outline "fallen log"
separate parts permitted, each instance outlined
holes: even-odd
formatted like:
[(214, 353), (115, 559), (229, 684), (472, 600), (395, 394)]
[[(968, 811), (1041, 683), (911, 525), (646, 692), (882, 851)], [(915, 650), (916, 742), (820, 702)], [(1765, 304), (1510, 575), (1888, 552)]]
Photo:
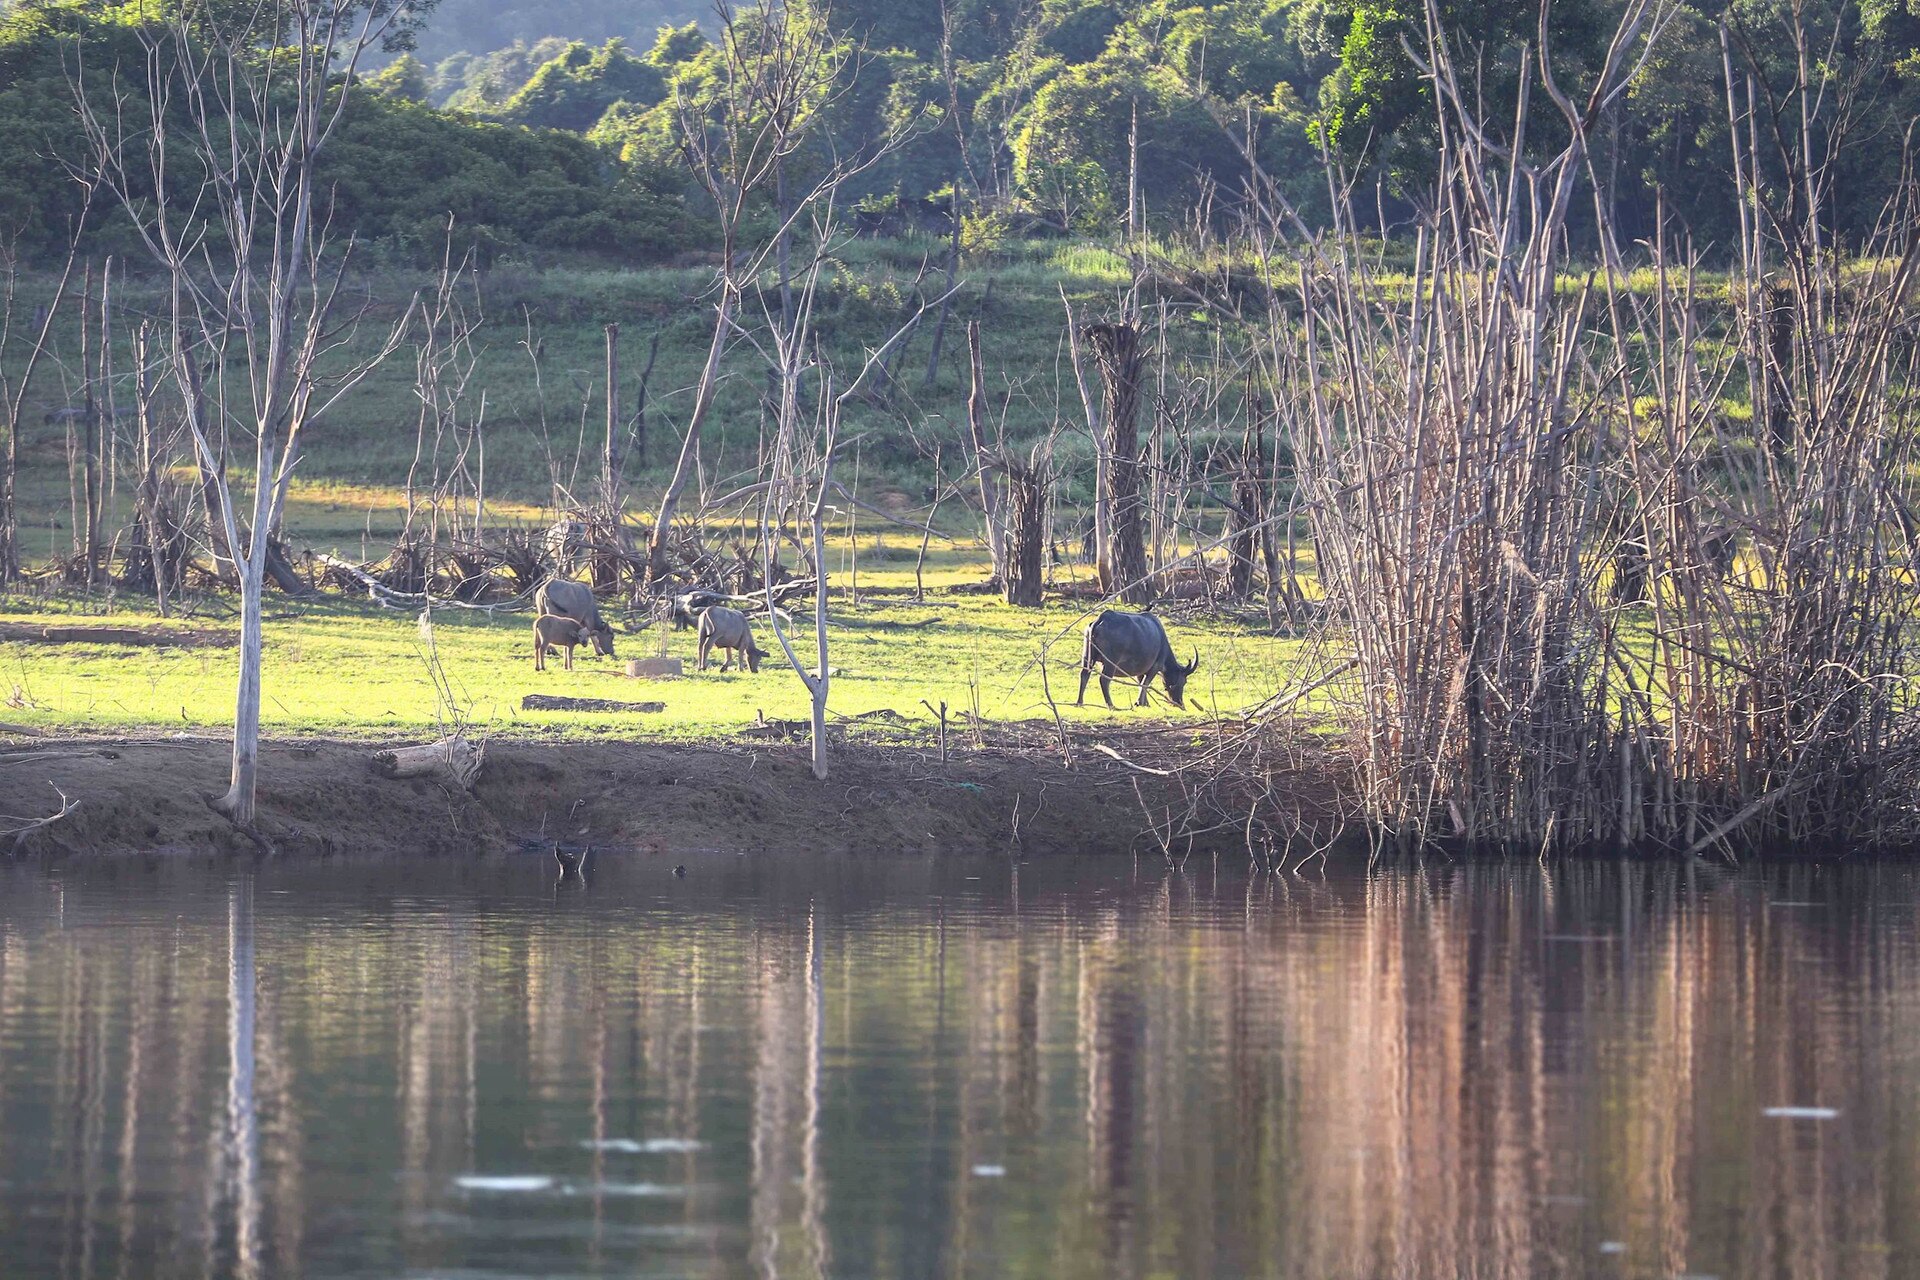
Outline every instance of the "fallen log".
[(380, 776), (397, 779), (428, 776), (443, 776), (465, 790), (470, 790), (484, 765), (485, 743), (472, 743), (461, 734), (455, 734), (432, 743), (414, 746), (389, 748), (378, 752), (372, 757), (371, 768)]
[(553, 695), (529, 694), (524, 697), (521, 704), (522, 710), (539, 710), (560, 711), (657, 713), (665, 710), (665, 703), (656, 701), (630, 702), (592, 698), (579, 698)]
[(0, 623), (0, 640), (30, 643), (59, 644), (94, 644), (142, 647), (168, 647), (191, 648), (206, 647), (229, 648), (238, 645), (238, 632), (177, 629), (163, 627), (143, 628), (112, 626), (50, 626)]

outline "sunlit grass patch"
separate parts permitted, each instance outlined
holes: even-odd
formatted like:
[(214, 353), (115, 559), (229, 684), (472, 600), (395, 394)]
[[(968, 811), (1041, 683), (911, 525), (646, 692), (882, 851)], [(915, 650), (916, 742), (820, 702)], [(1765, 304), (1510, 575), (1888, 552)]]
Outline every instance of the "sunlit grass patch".
[[(453, 695), (451, 708), (437, 698), (421, 626), (414, 615), (348, 601), (293, 602), (271, 600), (262, 680), (265, 729), (269, 734), (416, 734), (433, 731), (451, 715), (492, 731), (534, 735), (580, 733), (684, 739), (730, 734), (758, 720), (805, 717), (807, 694), (785, 663), (764, 618), (755, 623), (759, 643), (770, 654), (759, 673), (693, 673), (694, 633), (653, 628), (617, 635), (618, 662), (578, 655), (575, 670), (532, 670), (529, 615), (442, 609), (433, 614), (432, 645)], [(1065, 717), (1076, 722), (1132, 724), (1149, 715), (1204, 719), (1203, 711), (1174, 712), (1155, 687), (1150, 711), (1107, 712), (1090, 684), (1088, 709), (1073, 709), (1085, 612), (1065, 605), (1020, 611), (991, 598), (934, 596), (922, 604), (896, 595), (849, 602), (836, 590), (830, 601), (831, 711), (847, 717), (885, 709), (932, 724), (926, 705), (946, 704), (955, 721), (974, 708), (990, 720), (1051, 720), (1047, 689)], [(10, 642), (0, 643), (0, 719), (48, 730), (218, 730), (231, 721), (236, 653), (231, 649)], [(1172, 640), (1183, 657), (1197, 647), (1202, 661), (1189, 693), (1206, 710), (1229, 713), (1258, 703), (1284, 685), (1299, 643), (1229, 622), (1171, 623)], [(521, 697), (534, 692), (625, 701), (664, 701), (662, 714), (523, 712)], [(30, 610), (14, 599), (0, 613), (0, 623), (39, 625), (98, 617), (58, 601)], [(686, 678), (651, 682), (624, 676), (625, 660), (662, 651), (686, 659)], [(814, 656), (810, 609), (795, 614), (792, 639), (805, 662)], [(119, 609), (110, 616), (115, 626), (164, 624), (149, 612)], [(165, 625), (231, 630), (232, 621), (203, 616)], [(1138, 686), (1117, 681), (1114, 702), (1129, 709)]]

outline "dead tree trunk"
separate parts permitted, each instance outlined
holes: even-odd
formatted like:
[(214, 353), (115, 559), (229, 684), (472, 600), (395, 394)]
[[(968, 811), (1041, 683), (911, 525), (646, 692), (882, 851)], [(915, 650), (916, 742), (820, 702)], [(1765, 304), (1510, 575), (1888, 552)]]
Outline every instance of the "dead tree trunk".
[(1154, 593), (1147, 566), (1144, 537), (1144, 505), (1140, 489), (1144, 462), (1138, 441), (1138, 416), (1144, 355), (1140, 330), (1130, 323), (1090, 324), (1083, 330), (1095, 354), (1102, 385), (1106, 463), (1105, 485), (1095, 500), (1106, 508), (1107, 543), (1101, 548), (1097, 574), (1102, 591), (1135, 605), (1150, 604)]
[(986, 396), (979, 321), (971, 321), (967, 329), (971, 374), (971, 386), (968, 404), (968, 423), (978, 469), (981, 500), (994, 577), (1005, 583), (1007, 579), (1006, 548), (999, 498), (999, 485), (994, 473), (996, 463), (986, 437)]
[(633, 459), (637, 466), (645, 468), (647, 458), (649, 393), (650, 379), (656, 363), (661, 334), (656, 329), (650, 339), (648, 359), (639, 376), (636, 386), (636, 405), (633, 420), (631, 447)]
[(612, 323), (605, 326), (606, 350), (606, 407), (605, 440), (603, 450), (603, 497), (610, 519), (616, 520), (620, 503), (619, 493), (621, 462), (618, 440), (620, 425), (619, 398), (619, 324)]
[(1230, 599), (1241, 601), (1250, 597), (1258, 547), (1257, 527), (1262, 518), (1260, 486), (1256, 459), (1249, 454), (1243, 454), (1237, 469), (1232, 490), (1232, 504), (1228, 513), (1230, 556), (1227, 577), (1227, 594)]
[(99, 580), (101, 573), (101, 532), (103, 500), (102, 462), (105, 456), (103, 401), (110, 367), (110, 347), (107, 341), (108, 284), (112, 261), (110, 257), (102, 272), (98, 315), (100, 343), (92, 366), (82, 369), (86, 384), (85, 436), (83, 441), (84, 537), (84, 579), (89, 588)]
[(94, 374), (93, 317), (92, 312), (94, 273), (90, 262), (84, 270), (78, 310), (81, 392), (81, 406), (77, 438), (71, 416), (68, 420), (67, 439), (73, 552), (78, 584), (91, 587), (97, 577), (97, 541), (95, 440), (98, 433), (98, 407)]
[(945, 267), (945, 285), (931, 341), (928, 363), (923, 383), (924, 388), (931, 389), (937, 381), (946, 327), (954, 293), (961, 228), (958, 205), (960, 181), (956, 174), (950, 205), (950, 229), (948, 251)]
[(144, 534), (144, 547), (158, 614), (163, 618), (169, 616), (170, 555), (174, 538), (162, 505), (160, 478), (163, 465), (155, 440), (153, 413), (154, 393), (151, 356), (152, 325), (144, 322), (138, 329), (135, 340), (136, 394), (135, 410), (138, 438), (140, 474), (136, 528)]
[(1791, 457), (1794, 448), (1793, 391), (1792, 387), (1796, 319), (1794, 297), (1788, 289), (1776, 284), (1766, 288), (1762, 296), (1765, 300), (1764, 326), (1765, 330), (1764, 387), (1760, 389), (1764, 404), (1764, 418), (1769, 446), (1777, 459)]
[(589, 522), (592, 542), (590, 576), (596, 594), (608, 595), (618, 591), (620, 573), (624, 563), (621, 510), (621, 474), (623, 467), (618, 438), (620, 429), (619, 388), (618, 324), (607, 324), (605, 328), (606, 350), (606, 411), (602, 466), (602, 488), (600, 510)]
[(1028, 462), (1011, 455), (1002, 460), (1007, 480), (1005, 598), (1010, 605), (1032, 608), (1042, 606), (1044, 585), (1044, 556), (1047, 540), (1047, 481), (1040, 446), (1036, 446)]

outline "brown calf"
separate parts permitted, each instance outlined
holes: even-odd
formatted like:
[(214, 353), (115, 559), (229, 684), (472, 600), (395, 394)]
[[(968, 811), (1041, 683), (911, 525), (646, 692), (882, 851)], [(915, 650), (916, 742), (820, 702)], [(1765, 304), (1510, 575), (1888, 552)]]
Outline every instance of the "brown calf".
[(573, 653), (576, 646), (591, 643), (591, 631), (577, 620), (560, 615), (542, 614), (534, 620), (534, 665), (536, 671), (545, 671), (545, 657), (550, 647), (558, 646), (564, 649), (564, 669), (573, 670)]

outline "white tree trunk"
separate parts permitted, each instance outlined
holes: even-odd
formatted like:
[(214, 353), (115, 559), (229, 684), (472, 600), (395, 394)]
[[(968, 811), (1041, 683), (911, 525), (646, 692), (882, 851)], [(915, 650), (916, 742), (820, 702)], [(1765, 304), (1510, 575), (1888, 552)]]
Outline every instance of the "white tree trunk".
[(261, 663), (263, 650), (262, 601), (264, 586), (265, 548), (264, 533), (256, 533), (262, 544), (241, 563), (242, 619), (230, 788), (215, 806), (241, 828), (250, 827), (254, 824), (261, 699)]
[(968, 425), (975, 454), (986, 534), (994, 576), (1004, 584), (1006, 578), (1005, 549), (999, 498), (999, 486), (995, 471), (999, 463), (987, 443), (985, 379), (982, 359), (979, 321), (970, 321), (967, 330), (971, 372), (968, 405)]
[(826, 711), (830, 679), (828, 629), (827, 624), (828, 574), (825, 553), (824, 517), (824, 499), (832, 470), (832, 460), (829, 454), (821, 489), (821, 498), (814, 506), (812, 514), (812, 533), (815, 561), (818, 568), (815, 609), (817, 667), (815, 676), (809, 683), (812, 714), (811, 738), (812, 770), (817, 780), (824, 780), (829, 776), (826, 749)]

